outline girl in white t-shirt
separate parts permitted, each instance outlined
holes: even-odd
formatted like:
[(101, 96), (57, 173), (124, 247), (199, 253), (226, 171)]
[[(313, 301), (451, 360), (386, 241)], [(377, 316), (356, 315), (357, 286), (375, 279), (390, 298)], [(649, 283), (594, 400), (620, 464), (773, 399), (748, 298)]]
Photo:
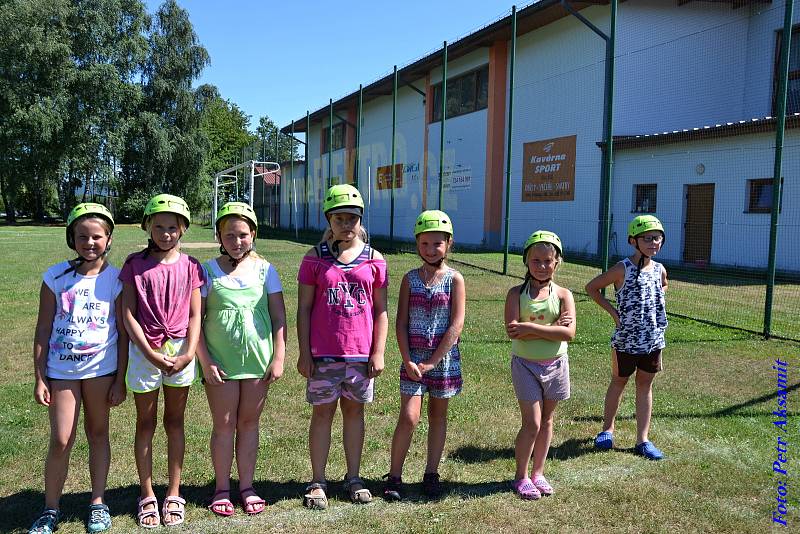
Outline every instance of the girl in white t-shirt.
[(89, 447), (89, 467), (92, 489), (87, 526), (88, 532), (100, 532), (111, 528), (111, 516), (103, 499), (110, 462), (109, 427), (109, 408), (122, 402), (126, 396), (125, 375), (128, 341), (124, 329), (117, 329), (116, 318), (119, 314), (121, 283), (118, 278), (119, 270), (108, 262), (106, 256), (110, 248), (114, 224), (112, 214), (101, 204), (81, 203), (72, 210), (67, 218), (66, 239), (68, 246), (79, 254), (76, 259), (59, 263), (49, 268), (43, 276), (34, 346), (35, 400), (49, 409), (50, 439), (45, 469), (45, 509), (30, 529), (30, 533), (50, 533), (56, 530), (60, 518), (59, 503), (67, 475), (70, 452), (75, 439), (81, 404), (84, 409), (84, 426)]

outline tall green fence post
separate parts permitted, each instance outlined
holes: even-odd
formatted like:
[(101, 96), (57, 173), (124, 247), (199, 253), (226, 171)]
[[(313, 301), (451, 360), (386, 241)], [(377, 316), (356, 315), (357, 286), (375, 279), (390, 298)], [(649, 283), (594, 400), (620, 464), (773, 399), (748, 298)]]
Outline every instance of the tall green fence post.
[(509, 76), (509, 92), (506, 161), (505, 205), (504, 241), (503, 274), (508, 274), (509, 238), (509, 233), (511, 185), (511, 167), (513, 123), (513, 112), (514, 76), (516, 41), (517, 20), (515, 4), (512, 8), (511, 22), (512, 26), (511, 37), (510, 63)]
[(611, 0), (611, 6), (609, 36), (606, 40), (606, 63), (604, 115), (604, 124), (603, 128), (605, 149), (603, 153), (602, 184), (602, 214), (601, 221), (602, 225), (601, 238), (601, 267), (603, 272), (608, 271), (609, 259), (609, 240), (611, 233), (611, 191), (613, 171), (613, 113), (614, 91), (615, 49), (616, 20), (617, 16), (618, 0)]
[(330, 99), (329, 104), (329, 121), (328, 144), (328, 173), (327, 180), (328, 182), (327, 187), (330, 187), (332, 184), (332, 155), (333, 133), (333, 106), (332, 99)]
[(443, 41), (442, 72), (442, 79), (440, 95), (441, 95), (441, 109), (440, 132), (439, 174), (438, 195), (438, 209), (442, 211), (443, 201), (443, 182), (445, 132), (446, 110), (447, 72), (447, 41)]
[(396, 117), (397, 97), (398, 77), (396, 64), (394, 68), (392, 98), (393, 102), (392, 115), (392, 129), (391, 152), (391, 185), (390, 208), (390, 248), (394, 250), (394, 198), (395, 176), (395, 155), (396, 144), (395, 140), (396, 134)]
[(363, 86), (361, 83), (359, 86), (357, 121), (355, 132), (355, 151), (353, 175), (354, 177), (354, 187), (358, 189), (359, 185), (360, 146), (360, 141), (362, 120), (363, 100)]
[(306, 135), (304, 151), (304, 159), (305, 157), (304, 170), (304, 191), (306, 206), (304, 213), (304, 229), (308, 229), (309, 219), (309, 199), (308, 195), (309, 193), (308, 189), (309, 175), (309, 153), (310, 131), (310, 114), (307, 109), (306, 120)]
[(790, 47), (791, 43), (793, 10), (794, 0), (786, 0), (783, 32), (781, 36), (780, 67), (778, 90), (776, 96), (776, 141), (774, 163), (772, 191), (772, 204), (770, 224), (769, 253), (766, 287), (763, 336), (768, 339), (771, 334), (776, 265), (779, 210), (780, 209), (782, 169), (782, 153), (784, 142)]

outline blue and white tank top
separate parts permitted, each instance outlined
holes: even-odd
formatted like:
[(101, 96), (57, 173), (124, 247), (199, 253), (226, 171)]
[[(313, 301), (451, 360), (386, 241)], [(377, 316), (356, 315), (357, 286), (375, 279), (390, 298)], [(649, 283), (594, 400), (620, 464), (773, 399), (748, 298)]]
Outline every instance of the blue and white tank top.
[(617, 308), (621, 324), (614, 332), (611, 339), (611, 344), (616, 350), (632, 354), (646, 354), (665, 347), (665, 331), (668, 323), (665, 308), (665, 297), (662, 285), (662, 275), (663, 267), (659, 262), (651, 261), (652, 269), (638, 272), (637, 266), (632, 263), (628, 257), (622, 261), (625, 268), (625, 277), (623, 285), (616, 291)]

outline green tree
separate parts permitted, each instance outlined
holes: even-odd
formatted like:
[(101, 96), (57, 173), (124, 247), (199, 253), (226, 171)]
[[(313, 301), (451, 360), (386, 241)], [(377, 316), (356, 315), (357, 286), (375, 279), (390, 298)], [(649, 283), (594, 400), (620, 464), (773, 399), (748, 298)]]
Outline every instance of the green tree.
[(211, 185), (203, 178), (203, 157), (208, 148), (208, 141), (201, 127), (202, 110), (199, 106), (203, 96), (192, 89), (192, 82), (197, 79), (209, 61), (208, 53), (199, 43), (186, 11), (173, 0), (168, 0), (157, 10), (148, 37), (149, 50), (141, 77), (142, 99), (136, 116), (130, 125), (122, 158), (121, 191), (123, 214), (134, 220), (140, 216), (144, 199), (152, 193), (167, 192), (184, 197), (195, 211), (206, 204)]

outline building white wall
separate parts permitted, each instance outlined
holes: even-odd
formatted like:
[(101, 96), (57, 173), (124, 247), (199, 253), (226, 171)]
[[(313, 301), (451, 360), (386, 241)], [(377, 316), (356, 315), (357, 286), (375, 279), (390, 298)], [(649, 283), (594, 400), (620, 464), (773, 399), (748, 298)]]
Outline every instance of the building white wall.
[[(612, 189), (612, 236), (616, 237), (610, 251), (612, 255), (625, 255), (633, 251), (627, 243), (627, 224), (636, 214), (632, 212), (634, 184), (658, 183), (656, 215), (665, 226), (667, 241), (658, 256), (666, 261), (681, 261), (684, 244), (684, 225), (686, 218), (686, 185), (715, 183), (711, 264), (751, 268), (762, 268), (767, 266), (770, 225), (770, 213), (747, 213), (748, 180), (772, 177), (774, 158), (774, 132), (772, 132), (623, 150), (616, 151), (614, 183)], [(779, 270), (798, 271), (796, 243), (800, 222), (800, 131), (793, 129), (786, 132), (783, 165), (784, 186), (776, 263)], [(703, 174), (698, 173), (698, 164), (703, 164)]]
[[(454, 169), (458, 173), (468, 174), (471, 178), (470, 186), (456, 189), (444, 189), (442, 197), (442, 209), (450, 215), (454, 225), (455, 236), (458, 243), (472, 245), (480, 245), (484, 240), (484, 207), (486, 155), (487, 109), (445, 119), (444, 172)], [(439, 168), (441, 136), (441, 120), (428, 125), (428, 168), (427, 209), (439, 209)], [(470, 71), (488, 65), (488, 50), (481, 49), (448, 63), (448, 80)], [(431, 71), (431, 85), (441, 83), (441, 68)]]

